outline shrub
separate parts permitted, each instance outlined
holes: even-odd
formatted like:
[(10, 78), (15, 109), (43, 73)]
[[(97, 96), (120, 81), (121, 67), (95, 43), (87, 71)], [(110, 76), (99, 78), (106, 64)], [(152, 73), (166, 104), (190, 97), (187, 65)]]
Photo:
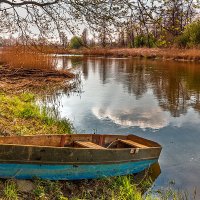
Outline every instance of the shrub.
[(186, 47), (189, 42), (189, 37), (183, 34), (179, 36), (175, 39), (175, 43), (180, 47)]
[(182, 47), (190, 47), (199, 46), (200, 44), (200, 20), (197, 20), (186, 26), (184, 31), (183, 31), (182, 35), (179, 36), (176, 41), (177, 41), (177, 44)]
[(155, 47), (156, 40), (154, 36), (151, 34), (149, 35), (149, 39), (147, 35), (142, 34), (137, 36), (136, 35), (134, 45), (136, 48), (141, 47), (148, 47), (152, 48), (150, 47)]
[(83, 42), (81, 38), (77, 36), (73, 36), (70, 41), (70, 48), (74, 49), (78, 49), (83, 46)]
[(145, 46), (146, 41), (144, 40), (146, 40), (146, 36), (144, 35), (138, 35), (137, 37), (136, 35), (135, 42), (135, 47), (138, 47), (136, 48), (141, 47)]

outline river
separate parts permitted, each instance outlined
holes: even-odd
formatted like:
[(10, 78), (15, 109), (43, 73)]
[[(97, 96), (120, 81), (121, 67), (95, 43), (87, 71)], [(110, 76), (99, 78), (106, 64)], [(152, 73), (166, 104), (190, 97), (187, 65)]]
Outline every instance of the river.
[(81, 92), (74, 92), (70, 95), (63, 94), (58, 97), (61, 104), (59, 110), (62, 117), (70, 118), (78, 133), (130, 134), (133, 134), (153, 140), (160, 143), (163, 148), (159, 161), (161, 169), (161, 173), (155, 182), (155, 187), (164, 187), (173, 181), (176, 188), (185, 189), (192, 193), (196, 187), (197, 193), (200, 193), (200, 64), (189, 62), (164, 61), (127, 58), (80, 57), (66, 57), (59, 57), (59, 67), (62, 68), (74, 67), (80, 73), (81, 79)]

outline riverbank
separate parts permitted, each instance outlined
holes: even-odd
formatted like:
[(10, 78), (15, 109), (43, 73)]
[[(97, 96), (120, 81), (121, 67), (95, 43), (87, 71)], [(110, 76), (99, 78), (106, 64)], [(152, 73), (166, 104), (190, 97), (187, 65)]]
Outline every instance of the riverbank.
[(77, 54), (93, 56), (100, 56), (125, 57), (136, 57), (154, 59), (170, 60), (185, 61), (200, 61), (200, 49), (186, 49), (166, 48), (87, 48), (89, 49), (86, 48), (77, 50), (74, 49), (66, 50), (66, 53), (71, 54)]
[(0, 131), (1, 135), (7, 136), (14, 135), (25, 135), (48, 134), (64, 134), (69, 133), (69, 134), (73, 132), (73, 127), (71, 123), (66, 119), (61, 119), (57, 117), (51, 109), (44, 106), (40, 106), (36, 103), (38, 99), (37, 100), (37, 96), (31, 93), (23, 93), (16, 95), (7, 94), (3, 93), (0, 93)]
[[(154, 181), (160, 174), (160, 168), (157, 163), (150, 168), (142, 173), (136, 175), (108, 178), (96, 180), (70, 181), (48, 181), (35, 179), (33, 180), (16, 180), (12, 179), (4, 180), (0, 180), (0, 199), (17, 200), (28, 200), (32, 199), (51, 200), (53, 199), (58, 200), (95, 200), (99, 199), (104, 200), (149, 200), (172, 199), (181, 200), (185, 198), (185, 193), (174, 189), (174, 182), (169, 183), (169, 187), (159, 189), (155, 190), (153, 187)], [(55, 115), (46, 107), (38, 105), (38, 95), (31, 93), (20, 93), (13, 95), (4, 93), (0, 93), (0, 131), (1, 135), (23, 135), (46, 134), (52, 133), (55, 134), (64, 134), (68, 133), (70, 134), (74, 132), (73, 125), (66, 119), (59, 118)]]
[[(33, 180), (16, 180), (12, 179), (4, 180), (0, 180), (0, 199), (19, 200), (17, 199), (28, 200), (32, 199), (51, 200), (53, 199), (58, 200), (95, 200), (99, 199), (104, 200), (149, 200), (172, 199), (180, 200), (184, 199), (185, 192), (176, 191), (173, 187), (174, 182), (170, 183), (169, 187), (163, 188), (165, 189), (154, 190), (153, 185), (154, 181), (160, 173), (160, 168), (158, 164), (156, 164), (146, 171), (137, 175), (125, 176), (94, 180), (72, 181), (48, 181), (35, 179)], [(68, 133), (70, 134), (74, 132), (73, 125), (66, 119), (59, 118), (55, 115), (46, 107), (38, 105), (38, 95), (31, 93), (20, 93), (14, 95), (2, 93), (0, 95), (0, 131), (1, 135), (23, 135), (46, 134), (52, 133), (55, 134), (63, 134)]]
[[(108, 179), (96, 180), (72, 181), (47, 181), (35, 179), (30, 181), (24, 180), (0, 180), (0, 198), (13, 200), (20, 199), (50, 199), (48, 200), (57, 199), (65, 200), (70, 199), (134, 199), (141, 200), (143, 191), (151, 186), (151, 181), (148, 176), (143, 174), (142, 179), (142, 183), (136, 183), (140, 185), (140, 189), (136, 187), (134, 176), (117, 177)], [(52, 109), (37, 104), (39, 98), (36, 94), (30, 93), (23, 93), (11, 95), (12, 94), (0, 93), (0, 134), (6, 136), (17, 135), (53, 134), (71, 134), (74, 132), (73, 125), (66, 119), (62, 119), (53, 114)], [(149, 175), (153, 171), (148, 171)]]
[(173, 180), (166, 188), (163, 188), (155, 190), (152, 189), (152, 183), (151, 179), (147, 178), (139, 179), (138, 183), (137, 177), (132, 175), (133, 176), (125, 176), (108, 178), (97, 180), (68, 181), (60, 181), (38, 180), (39, 179), (31, 180), (8, 180), (0, 182), (0, 198), (4, 199), (15, 200), (30, 200), (34, 199), (41, 200), (167, 200), (169, 199), (178, 200), (195, 199), (195, 195), (190, 195), (184, 191), (178, 191), (174, 189), (174, 184)]
[(60, 89), (67, 89), (72, 86), (68, 83), (77, 76), (69, 70), (57, 70), (57, 60), (55, 56), (52, 56), (46, 53), (42, 53), (35, 49), (31, 49), (30, 47), (22, 46), (14, 46), (12, 47), (2, 48), (0, 54), (0, 91), (14, 93), (18, 92), (19, 93), (25, 91), (33, 91), (35, 92), (42, 91), (45, 93), (49, 93), (52, 91)]

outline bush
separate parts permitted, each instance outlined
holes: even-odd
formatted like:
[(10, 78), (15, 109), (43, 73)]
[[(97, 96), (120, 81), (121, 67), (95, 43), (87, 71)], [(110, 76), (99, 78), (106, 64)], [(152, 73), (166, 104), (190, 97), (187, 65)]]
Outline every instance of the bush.
[(136, 48), (141, 47), (145, 46), (145, 42), (146, 44), (145, 39), (146, 39), (144, 35), (138, 35), (137, 37), (136, 35), (135, 42), (135, 47), (138, 47)]
[(187, 36), (183, 34), (179, 36), (175, 39), (175, 43), (180, 47), (186, 47), (189, 42), (189, 37), (187, 37)]
[(74, 49), (78, 49), (82, 47), (83, 45), (84, 47), (83, 42), (81, 38), (77, 36), (73, 36), (70, 41), (70, 48)]
[(183, 31), (182, 35), (179, 36), (176, 40), (178, 45), (182, 47), (190, 47), (199, 46), (200, 44), (200, 21), (198, 20), (197, 20), (186, 26), (184, 31)]
[[(150, 47), (150, 48), (155, 46), (156, 40), (153, 35), (150, 34), (149, 37), (146, 35), (141, 34), (141, 35), (136, 36), (135, 39), (135, 43), (134, 45), (136, 48), (141, 47)], [(149, 41), (147, 40), (149, 39)]]

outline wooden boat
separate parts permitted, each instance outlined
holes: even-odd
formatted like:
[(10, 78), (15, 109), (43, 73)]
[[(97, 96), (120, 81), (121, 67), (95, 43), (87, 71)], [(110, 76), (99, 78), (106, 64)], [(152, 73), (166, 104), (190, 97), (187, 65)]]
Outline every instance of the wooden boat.
[(158, 143), (133, 135), (126, 136), (122, 135), (77, 134), (76, 134), (71, 135), (48, 135), (26, 136), (18, 136), (0, 137), (0, 178), (31, 179), (35, 177), (52, 180), (68, 180), (89, 179), (130, 174), (137, 173), (147, 168), (152, 164), (157, 162), (161, 151), (161, 147)]

